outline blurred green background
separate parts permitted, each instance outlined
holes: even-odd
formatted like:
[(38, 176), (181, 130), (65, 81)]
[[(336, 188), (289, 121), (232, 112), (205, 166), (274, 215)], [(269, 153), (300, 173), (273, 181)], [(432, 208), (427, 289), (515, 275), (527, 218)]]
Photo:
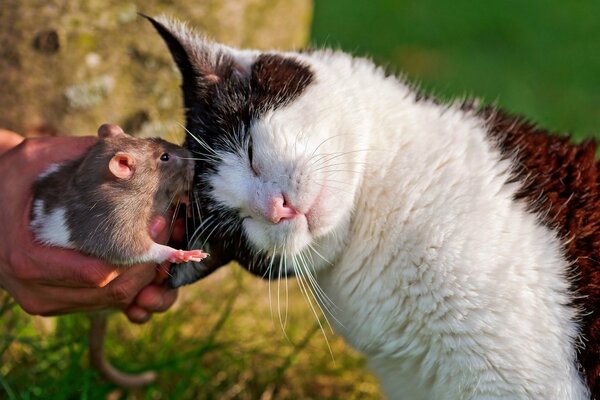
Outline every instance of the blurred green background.
[(553, 131), (573, 133), (576, 138), (593, 135), (600, 137), (600, 0), (561, 1), (557, 0), (444, 1), (434, 0), (405, 1), (397, 0), (355, 1), (331, 0), (316, 0), (311, 41), (316, 45), (337, 47), (355, 54), (370, 55), (379, 63), (389, 66), (392, 71), (400, 71), (427, 91), (444, 98), (474, 96), (513, 112), (522, 114)]

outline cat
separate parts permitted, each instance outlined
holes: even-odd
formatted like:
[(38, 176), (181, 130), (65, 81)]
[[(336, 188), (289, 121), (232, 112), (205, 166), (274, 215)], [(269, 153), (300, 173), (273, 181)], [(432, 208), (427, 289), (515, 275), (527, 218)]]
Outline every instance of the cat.
[(176, 287), (199, 279), (233, 259), (251, 272), (270, 280), (295, 276), (313, 293), (337, 332), (364, 355), (389, 399), (600, 399), (600, 319), (595, 315), (600, 297), (600, 269), (595, 258), (600, 246), (600, 202), (598, 166), (592, 140), (574, 146), (564, 137), (553, 136), (518, 117), (472, 102), (445, 104), (423, 96), (406, 83), (365, 59), (330, 50), (291, 52), (243, 50), (214, 43), (176, 21), (163, 17), (149, 20), (164, 39), (181, 73), (186, 122), (186, 147), (196, 154), (194, 235), (189, 244), (200, 242), (212, 256), (204, 262), (172, 269), (171, 284)]

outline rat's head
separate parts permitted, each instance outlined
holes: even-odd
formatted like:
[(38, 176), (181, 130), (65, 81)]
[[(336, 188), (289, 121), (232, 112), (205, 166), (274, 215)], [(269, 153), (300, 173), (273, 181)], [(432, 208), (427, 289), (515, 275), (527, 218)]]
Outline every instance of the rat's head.
[(181, 147), (158, 138), (145, 139), (130, 137), (118, 125), (104, 124), (98, 130), (99, 137), (103, 139), (98, 149), (103, 156), (95, 158), (106, 164), (104, 169), (106, 172), (103, 177), (106, 186), (110, 190), (119, 191), (143, 198), (145, 194), (154, 196), (153, 202), (155, 211), (164, 214), (172, 203), (184, 199), (190, 188), (193, 176), (194, 165), (189, 151)]
[(150, 20), (167, 44), (180, 70), (187, 122), (186, 146), (197, 160), (195, 170), (194, 185), (198, 216), (193, 222), (195, 233), (193, 247), (201, 246), (211, 253), (210, 261), (220, 263), (235, 259), (255, 274), (271, 276), (284, 276), (298, 260), (313, 259), (313, 267), (323, 263), (317, 255), (325, 241), (339, 233), (349, 219), (362, 169), (361, 154), (354, 152), (361, 139), (352, 135), (354, 126), (332, 110), (347, 99), (334, 96), (335, 88), (344, 85), (343, 75), (307, 54), (239, 50), (211, 42), (195, 34), (179, 23), (160, 18)]

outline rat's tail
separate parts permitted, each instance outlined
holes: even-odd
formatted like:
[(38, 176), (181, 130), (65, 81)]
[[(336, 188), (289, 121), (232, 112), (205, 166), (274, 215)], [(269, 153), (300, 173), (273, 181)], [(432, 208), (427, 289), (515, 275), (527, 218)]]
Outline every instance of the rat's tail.
[(104, 357), (104, 339), (107, 323), (107, 315), (103, 312), (95, 312), (90, 314), (89, 356), (91, 365), (98, 370), (105, 379), (123, 388), (133, 388), (145, 386), (155, 381), (157, 376), (155, 372), (149, 371), (138, 374), (129, 374), (118, 370), (111, 365)]

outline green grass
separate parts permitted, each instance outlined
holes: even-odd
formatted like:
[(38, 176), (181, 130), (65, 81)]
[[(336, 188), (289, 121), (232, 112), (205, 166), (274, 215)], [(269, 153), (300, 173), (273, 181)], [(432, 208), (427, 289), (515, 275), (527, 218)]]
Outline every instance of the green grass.
[[(294, 282), (289, 282), (289, 304), (287, 321), (283, 329), (278, 317), (277, 284), (272, 285), (272, 307), (269, 300), (268, 284), (233, 266), (225, 268), (201, 283), (182, 289), (176, 307), (143, 326), (132, 325), (120, 314), (111, 315), (107, 343), (107, 356), (121, 369), (131, 372), (153, 369), (159, 373), (158, 381), (147, 388), (129, 391), (121, 390), (102, 380), (88, 364), (87, 353), (88, 321), (86, 315), (73, 315), (56, 318), (38, 318), (25, 315), (7, 295), (0, 295), (0, 385), (0, 398), (15, 399), (219, 399), (380, 399), (376, 380), (364, 371), (364, 360), (346, 347), (343, 341), (326, 330), (333, 360), (323, 334)], [(285, 284), (281, 283), (281, 311), (285, 314)]]
[(313, 30), (313, 44), (338, 47), (356, 54), (372, 56), (375, 60), (407, 74), (409, 79), (421, 83), (423, 87), (444, 98), (459, 96), (475, 96), (531, 118), (546, 128), (559, 132), (572, 131), (577, 138), (594, 135), (600, 137), (600, 2), (593, 0), (564, 1), (558, 0), (531, 0), (481, 1), (461, 0), (447, 1), (425, 0), (416, 1), (396, 0), (355, 1), (333, 0), (316, 0)]

